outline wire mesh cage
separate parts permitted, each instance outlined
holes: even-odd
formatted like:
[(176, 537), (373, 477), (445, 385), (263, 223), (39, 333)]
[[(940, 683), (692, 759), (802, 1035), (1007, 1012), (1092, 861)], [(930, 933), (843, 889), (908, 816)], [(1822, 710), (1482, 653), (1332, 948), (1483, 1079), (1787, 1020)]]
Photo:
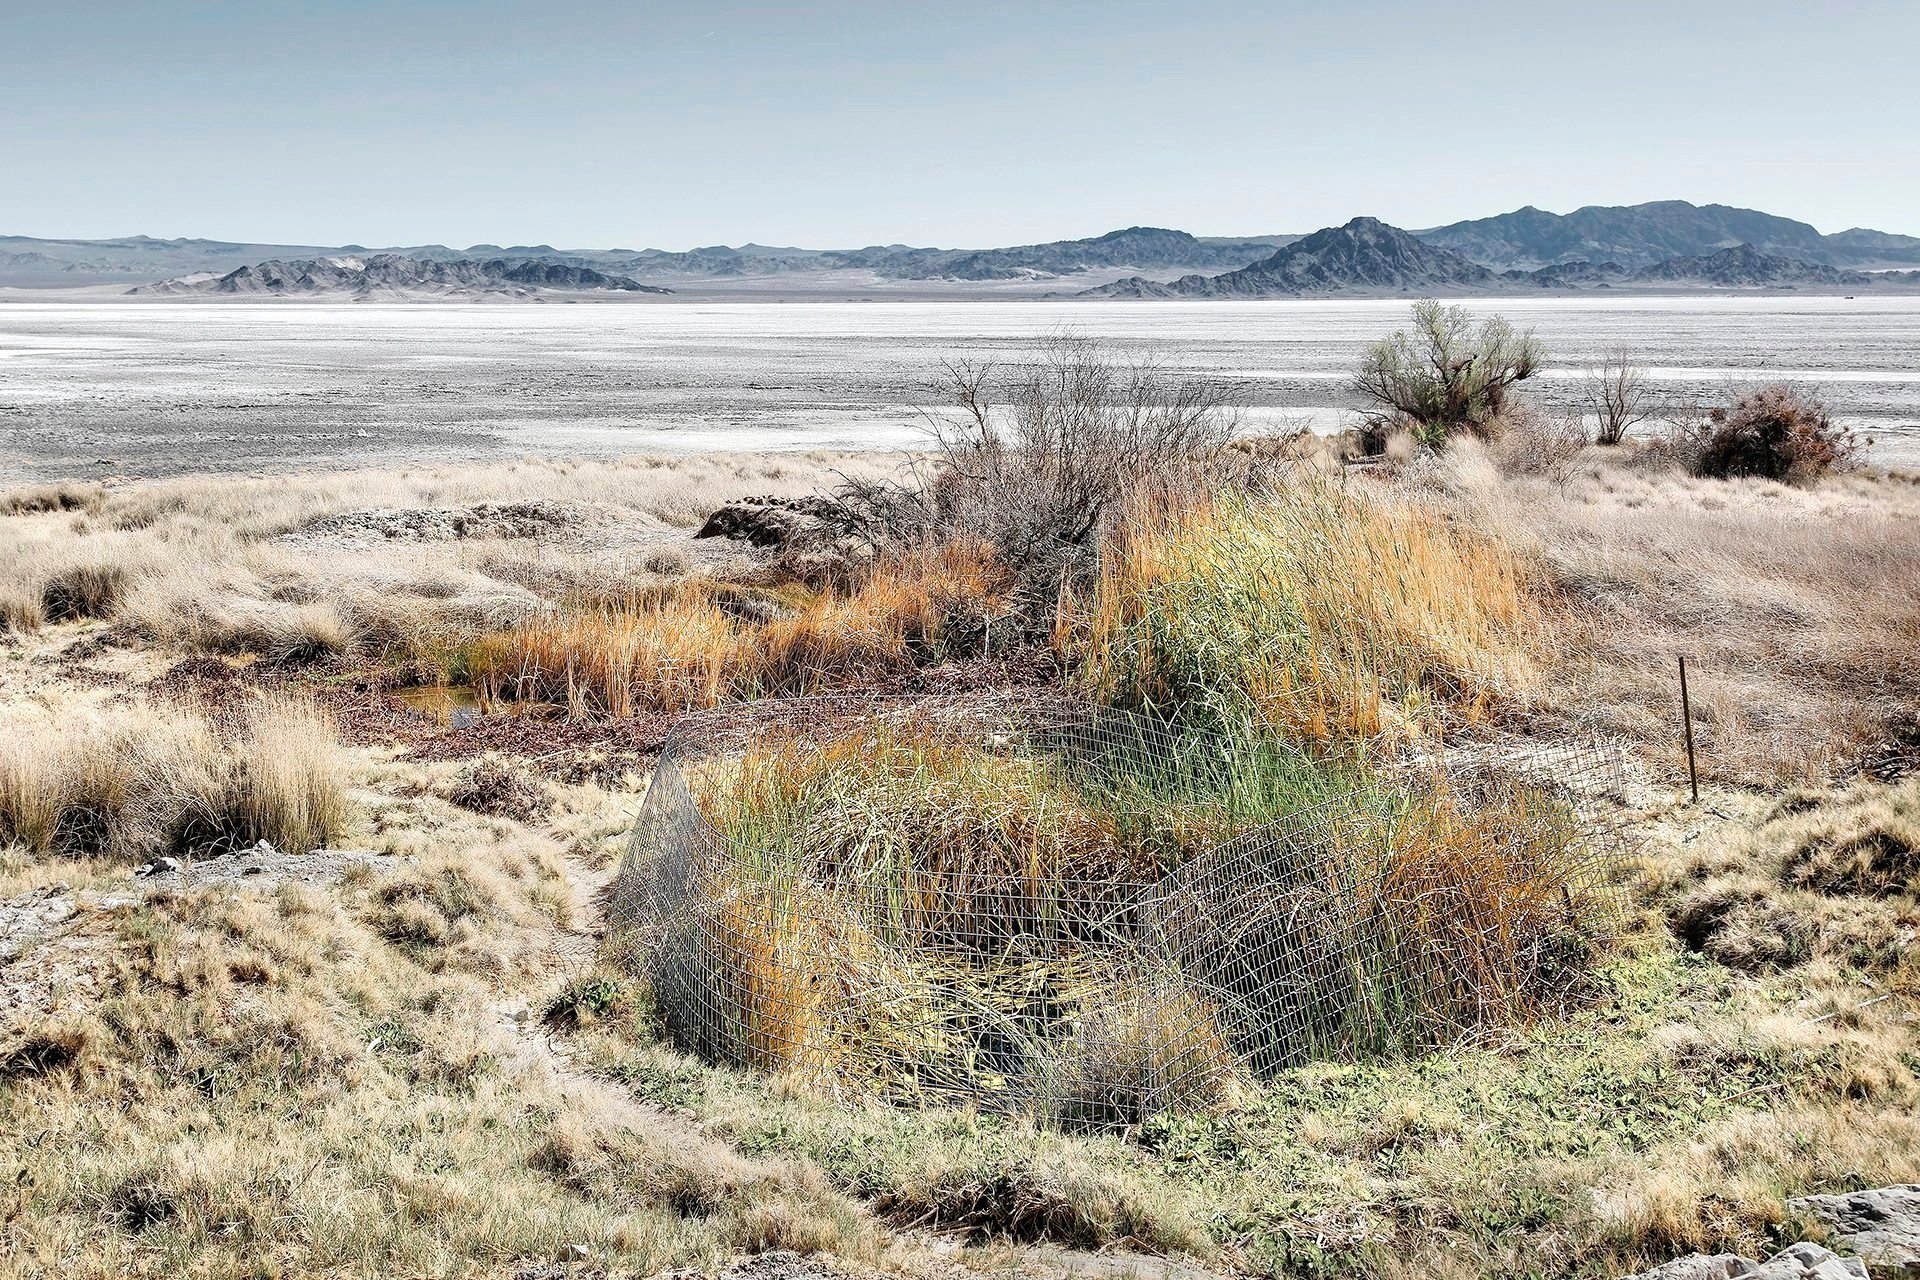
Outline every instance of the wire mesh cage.
[(1606, 929), (1629, 830), (1616, 817), (1629, 772), (1623, 753), (1597, 744), (1525, 750), (1484, 746), (1411, 759), (1392, 771), (1335, 772), (1280, 745), (1190, 731), (1159, 720), (1058, 698), (986, 698), (829, 698), (764, 702), (687, 717), (664, 748), (612, 893), (614, 944), (650, 981), (661, 1018), (678, 1047), (714, 1061), (787, 1075), (838, 1093), (1022, 1109), (1062, 1125), (1105, 1126), (1226, 1101), (1249, 1080), (1310, 1059), (1410, 1051), (1550, 1007)]

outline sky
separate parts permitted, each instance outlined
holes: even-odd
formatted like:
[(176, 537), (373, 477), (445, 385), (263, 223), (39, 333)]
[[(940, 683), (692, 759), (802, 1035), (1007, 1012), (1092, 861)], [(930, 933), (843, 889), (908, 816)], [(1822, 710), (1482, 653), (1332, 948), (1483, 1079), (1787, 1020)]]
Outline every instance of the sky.
[(1143, 223), (1217, 235), (1304, 232), (1364, 213), (1414, 229), (1531, 205), (1553, 210), (1673, 198), (1756, 207), (1833, 231), (1859, 225), (1920, 235), (1920, 3), (1675, 0), (1603, 3), (1190, 0), (1008, 3), (616, 3), (611, 0), (171, 3), (167, 0), (8, 0), (0, 6), (0, 232), (51, 237), (192, 236), (294, 245), (522, 244), (673, 249), (745, 241), (833, 248), (897, 242), (967, 248), (1076, 237)]

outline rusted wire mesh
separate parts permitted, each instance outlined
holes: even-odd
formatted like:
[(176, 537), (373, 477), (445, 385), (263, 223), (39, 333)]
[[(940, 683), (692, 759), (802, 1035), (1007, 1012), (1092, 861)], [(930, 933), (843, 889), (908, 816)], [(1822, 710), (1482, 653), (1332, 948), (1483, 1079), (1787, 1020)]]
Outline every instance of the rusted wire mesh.
[(1226, 1100), (1248, 1080), (1309, 1059), (1412, 1051), (1550, 1009), (1567, 992), (1606, 929), (1629, 830), (1618, 817), (1631, 776), (1623, 754), (1596, 743), (1522, 750), (1479, 744), (1330, 784), (1327, 772), (1273, 746), (1192, 734), (1160, 721), (1060, 699), (777, 700), (688, 717), (664, 748), (612, 894), (613, 946), (649, 979), (662, 1020), (679, 1047), (712, 1060), (793, 1076), (835, 1092), (1025, 1109), (1066, 1125), (1109, 1125)]

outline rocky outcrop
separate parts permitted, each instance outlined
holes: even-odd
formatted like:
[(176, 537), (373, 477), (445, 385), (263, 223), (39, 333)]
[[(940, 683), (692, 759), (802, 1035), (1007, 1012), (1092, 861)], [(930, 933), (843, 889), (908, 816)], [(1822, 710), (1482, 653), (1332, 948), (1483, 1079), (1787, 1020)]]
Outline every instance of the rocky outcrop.
[(1807, 1196), (1789, 1201), (1789, 1211), (1819, 1218), (1828, 1228), (1834, 1241), (1867, 1261), (1878, 1275), (1920, 1277), (1920, 1185), (1908, 1184), (1838, 1195)]
[(1344, 225), (1315, 232), (1242, 269), (1213, 276), (1191, 275), (1163, 284), (1135, 277), (1083, 293), (1079, 296), (1130, 298), (1275, 298), (1316, 294), (1441, 292), (1494, 286), (1501, 282), (1494, 273), (1451, 252), (1427, 245), (1402, 230), (1363, 216)]
[(1822, 1246), (1803, 1242), (1789, 1247), (1763, 1262), (1733, 1254), (1710, 1255), (1698, 1254), (1679, 1259), (1633, 1277), (1628, 1280), (1869, 1280), (1869, 1271), (1858, 1258), (1842, 1258)]
[(762, 549), (779, 549), (833, 541), (850, 531), (848, 518), (842, 505), (832, 499), (817, 497), (782, 498), (766, 496), (742, 499), (715, 510), (693, 536), (697, 539), (720, 538), (745, 542)]

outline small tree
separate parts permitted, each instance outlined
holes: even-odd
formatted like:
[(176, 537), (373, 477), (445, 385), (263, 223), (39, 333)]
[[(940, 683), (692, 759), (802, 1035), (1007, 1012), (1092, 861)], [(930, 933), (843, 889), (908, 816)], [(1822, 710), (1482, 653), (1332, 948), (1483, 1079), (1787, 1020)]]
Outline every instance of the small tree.
[(1438, 448), (1457, 431), (1486, 437), (1505, 408), (1511, 386), (1535, 374), (1544, 360), (1544, 349), (1530, 332), (1516, 333), (1504, 318), (1495, 315), (1476, 326), (1466, 309), (1425, 298), (1412, 306), (1412, 329), (1398, 331), (1370, 346), (1354, 382), (1356, 391), (1380, 408), (1380, 418), (1403, 420), (1422, 441)]
[(1588, 368), (1583, 387), (1585, 405), (1597, 420), (1596, 443), (1607, 446), (1618, 445), (1632, 427), (1652, 417), (1656, 408), (1645, 370), (1635, 363), (1628, 348), (1620, 347), (1607, 352), (1601, 362)]

